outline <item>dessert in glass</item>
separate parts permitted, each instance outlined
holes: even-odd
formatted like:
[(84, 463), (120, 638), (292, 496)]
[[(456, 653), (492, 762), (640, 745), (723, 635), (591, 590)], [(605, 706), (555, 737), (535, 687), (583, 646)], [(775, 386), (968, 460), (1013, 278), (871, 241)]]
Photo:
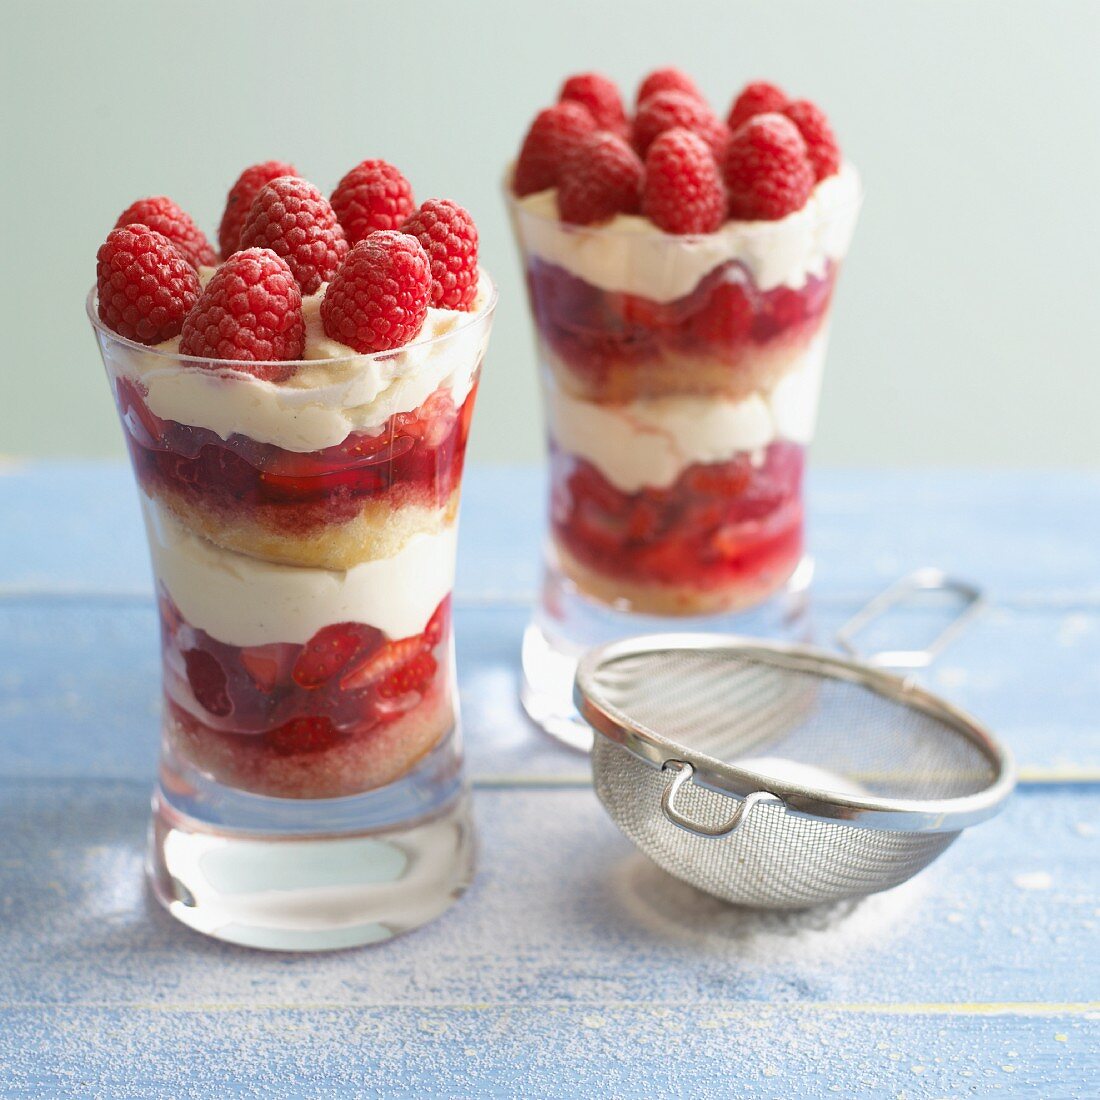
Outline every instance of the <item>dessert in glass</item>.
[(621, 636), (669, 629), (778, 634), (798, 631), (812, 568), (804, 546), (803, 471), (814, 429), (833, 291), (854, 227), (861, 195), (857, 172), (843, 157), (821, 109), (762, 81), (745, 87), (722, 122), (684, 72), (664, 68), (645, 78), (630, 118), (615, 85), (596, 73), (567, 79), (556, 104), (537, 115), (507, 176), (507, 200), (524, 265), (538, 351), (550, 456), (550, 528), (542, 593), (523, 646), (523, 702), (532, 719), (563, 740), (585, 748), (592, 735), (575, 717), (571, 699), (574, 664), (583, 649)]
[(382, 160), (366, 160), (348, 172), (329, 200), (282, 161), (247, 168), (230, 192), (219, 236), (220, 259), (190, 218), (167, 197), (139, 200), (123, 214), (99, 251), (97, 282), (87, 304), (119, 412), (141, 497), (158, 598), (163, 666), (162, 752), (151, 831), (149, 874), (157, 898), (183, 923), (220, 939), (272, 949), (317, 950), (381, 941), (433, 919), (461, 894), (472, 876), (474, 842), (459, 733), (451, 612), (458, 502), (466, 443), (496, 298), (489, 276), (477, 268), (477, 231), (467, 211), (446, 199), (416, 203), (402, 173)]

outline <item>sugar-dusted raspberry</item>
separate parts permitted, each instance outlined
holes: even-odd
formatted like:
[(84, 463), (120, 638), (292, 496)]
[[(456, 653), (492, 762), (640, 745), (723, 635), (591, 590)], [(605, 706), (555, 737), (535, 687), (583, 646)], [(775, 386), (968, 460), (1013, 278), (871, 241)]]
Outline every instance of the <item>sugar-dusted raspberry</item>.
[(250, 248), (233, 253), (219, 268), (205, 288), (198, 303), (184, 321), (180, 345), (181, 354), (210, 359), (246, 361), (254, 365), (248, 372), (266, 381), (281, 382), (293, 373), (293, 368), (284, 366), (279, 361), (300, 359), (303, 355), (305, 334), (300, 289), (286, 261), (270, 249)]
[(195, 269), (182, 255), (177, 246), (163, 235), (141, 223), (113, 229), (97, 252), (97, 287), (98, 315), (105, 325), (123, 337), (149, 345), (158, 344), (179, 334), (186, 316), (200, 298), (201, 286)]
[(303, 293), (307, 295), (315, 293), (322, 283), (332, 278), (348, 251), (348, 242), (329, 202), (314, 185), (300, 178), (285, 176), (269, 182), (258, 193), (241, 230), (239, 245), (242, 249), (269, 248), (286, 260)]
[(616, 134), (606, 131), (598, 131), (584, 137), (563, 167), (557, 193), (557, 208), (563, 222), (582, 225), (597, 224), (619, 213), (636, 214), (640, 206), (645, 170), (641, 160), (627, 142)]
[(817, 180), (821, 180), (839, 171), (841, 158), (839, 146), (825, 113), (808, 99), (789, 102), (782, 112), (795, 123), (806, 144), (808, 156)]
[(219, 251), (224, 259), (240, 248), (240, 231), (257, 194), (267, 183), (282, 176), (299, 176), (298, 170), (292, 165), (278, 160), (270, 160), (249, 167), (244, 170), (230, 189), (218, 232)]
[(729, 136), (728, 131), (706, 103), (682, 91), (668, 90), (652, 94), (640, 105), (633, 122), (632, 138), (635, 149), (644, 159), (652, 142), (660, 134), (676, 127), (685, 128), (699, 135), (709, 146), (716, 157), (723, 155)]
[(674, 67), (665, 67), (649, 73), (640, 84), (636, 96), (636, 103), (639, 107), (646, 99), (659, 92), (668, 91), (681, 92), (701, 101), (706, 101), (693, 79), (681, 70)]
[(788, 102), (785, 93), (774, 84), (764, 81), (756, 81), (746, 85), (732, 103), (727, 119), (727, 125), (731, 131), (736, 130), (750, 118), (763, 113), (782, 112)]
[(582, 137), (596, 129), (596, 123), (589, 111), (578, 102), (565, 101), (543, 110), (536, 117), (526, 135), (517, 161), (512, 184), (513, 192), (519, 197), (556, 186), (562, 165)]
[(401, 231), (417, 238), (427, 253), (431, 268), (431, 304), (434, 308), (469, 311), (476, 299), (478, 286), (478, 232), (471, 215), (462, 207), (450, 200), (434, 200), (425, 201), (401, 226)]
[(625, 135), (629, 127), (621, 95), (615, 83), (601, 74), (590, 72), (569, 77), (563, 84), (559, 94), (559, 102), (572, 101), (578, 102), (590, 112), (598, 128)]
[(416, 208), (411, 185), (405, 177), (396, 167), (381, 159), (366, 159), (345, 174), (332, 194), (331, 204), (351, 246), (378, 230), (396, 230)]
[(161, 234), (174, 244), (194, 266), (211, 266), (217, 263), (217, 257), (207, 239), (189, 215), (167, 196), (155, 196), (134, 201), (119, 217), (115, 224), (115, 229), (132, 224), (143, 224)]
[(745, 220), (775, 220), (800, 209), (806, 202), (814, 186), (814, 172), (807, 155), (806, 145), (794, 123), (782, 114), (766, 113), (751, 118), (734, 133), (724, 163), (724, 174), (729, 200), (729, 217)]
[(417, 237), (395, 231), (377, 231), (354, 246), (330, 283), (321, 304), (321, 318), (324, 330), (329, 337), (365, 354), (384, 351), (404, 345), (418, 334), (425, 319), (431, 296), (431, 264), (428, 256)]
[(684, 128), (674, 128), (659, 135), (651, 144), (646, 160), (646, 176), (642, 207), (644, 214), (664, 232), (679, 234), (700, 234), (714, 232), (722, 225), (726, 215), (726, 201), (720, 172), (709, 147), (698, 135)]

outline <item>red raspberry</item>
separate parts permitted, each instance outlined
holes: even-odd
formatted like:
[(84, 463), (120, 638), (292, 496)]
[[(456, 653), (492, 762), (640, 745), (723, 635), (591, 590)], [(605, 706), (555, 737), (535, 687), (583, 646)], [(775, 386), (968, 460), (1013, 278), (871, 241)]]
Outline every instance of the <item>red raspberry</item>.
[(429, 256), (431, 270), (431, 304), (434, 308), (470, 311), (477, 294), (478, 284), (478, 233), (471, 215), (462, 207), (448, 200), (428, 200), (402, 224), (401, 231), (417, 238)]
[(138, 200), (129, 206), (119, 217), (115, 224), (115, 228), (133, 224), (143, 224), (161, 234), (178, 247), (187, 260), (195, 266), (214, 266), (217, 262), (217, 257), (205, 236), (188, 214), (181, 209), (174, 201), (165, 196), (156, 196)]
[(526, 135), (517, 161), (512, 184), (513, 193), (519, 197), (556, 186), (562, 165), (582, 137), (596, 129), (595, 120), (587, 109), (575, 101), (564, 101), (542, 111), (537, 115)]
[(582, 226), (604, 221), (619, 213), (633, 214), (639, 210), (645, 173), (643, 163), (627, 142), (615, 134), (605, 131), (598, 131), (583, 138), (562, 169), (557, 195), (557, 208), (562, 221)]
[(299, 176), (298, 171), (289, 163), (276, 160), (269, 160), (245, 169), (238, 178), (228, 193), (225, 208), (218, 231), (218, 242), (221, 255), (224, 259), (240, 248), (240, 231), (257, 194), (267, 183), (282, 176)]
[(806, 202), (814, 186), (814, 173), (807, 156), (806, 145), (794, 123), (783, 115), (768, 113), (753, 117), (734, 133), (724, 164), (724, 173), (729, 199), (730, 218), (749, 220), (775, 220), (800, 209)]
[(711, 151), (701, 137), (687, 129), (676, 128), (664, 132), (653, 141), (646, 159), (646, 177), (642, 208), (646, 216), (665, 232), (677, 234), (700, 234), (713, 232), (721, 226), (726, 217), (726, 201), (720, 172)]
[(280, 365), (279, 361), (300, 359), (303, 355), (305, 335), (300, 289), (286, 261), (269, 249), (251, 248), (233, 254), (221, 265), (205, 288), (199, 301), (183, 324), (179, 353), (209, 359), (246, 361), (256, 365), (249, 372), (261, 379), (276, 382), (283, 381), (293, 373), (293, 368)]
[(123, 337), (149, 345), (158, 344), (179, 334), (186, 316), (199, 299), (201, 287), (195, 268), (184, 259), (177, 247), (163, 235), (142, 224), (113, 229), (97, 252), (97, 283), (98, 315), (105, 325)]
[(636, 103), (639, 107), (646, 99), (659, 92), (666, 91), (679, 91), (705, 103), (705, 99), (692, 78), (681, 70), (674, 67), (667, 67), (653, 71), (647, 75), (638, 88), (636, 96)]
[(321, 318), (325, 334), (365, 354), (384, 351), (404, 345), (418, 334), (425, 319), (431, 295), (431, 265), (427, 252), (414, 236), (394, 231), (377, 231), (354, 246), (330, 283), (321, 304)]
[(727, 125), (731, 131), (735, 131), (750, 118), (763, 113), (782, 112), (788, 103), (785, 93), (775, 85), (765, 81), (758, 81), (747, 84), (732, 104), (727, 119)]
[(384, 160), (368, 158), (345, 174), (332, 194), (331, 204), (351, 246), (378, 230), (396, 230), (416, 208), (411, 185), (399, 170)]
[(809, 160), (819, 181), (839, 171), (841, 157), (838, 143), (824, 112), (808, 99), (790, 102), (782, 112), (796, 125), (806, 144)]
[(723, 155), (730, 136), (726, 129), (707, 104), (681, 91), (670, 90), (655, 93), (646, 99), (639, 108), (633, 123), (633, 144), (640, 156), (645, 157), (652, 142), (659, 134), (674, 128), (681, 127), (695, 132), (708, 144), (716, 157)]
[(609, 78), (597, 73), (584, 73), (569, 77), (564, 83), (559, 94), (559, 102), (574, 101), (585, 107), (592, 116), (598, 128), (625, 135), (629, 128), (622, 99), (618, 87)]
[(303, 294), (314, 294), (322, 283), (332, 278), (349, 250), (345, 235), (328, 201), (315, 186), (303, 179), (286, 176), (265, 185), (257, 195), (242, 228), (239, 243), (241, 248), (269, 248), (285, 259), (299, 284)]

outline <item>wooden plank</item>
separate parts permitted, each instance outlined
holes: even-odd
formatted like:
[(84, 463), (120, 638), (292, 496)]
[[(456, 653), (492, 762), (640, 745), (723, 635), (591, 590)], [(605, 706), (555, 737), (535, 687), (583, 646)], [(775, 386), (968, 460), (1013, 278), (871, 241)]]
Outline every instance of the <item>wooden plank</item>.
[(141, 860), (148, 792), (141, 782), (0, 782), (0, 916), (0, 1083), (19, 1094), (169, 1096), (327, 1094), (352, 1085), (370, 1095), (564, 1095), (584, 1091), (630, 1095), (944, 1095), (955, 1091), (1050, 1097), (1081, 1095), (1100, 1068), (1100, 961), (1095, 950), (1100, 904), (1096, 875), (1100, 796), (1094, 789), (1031, 790), (1017, 797), (1002, 819), (972, 830), (916, 881), (862, 903), (799, 914), (757, 914), (720, 905), (656, 871), (617, 834), (588, 791), (479, 792), (476, 800), (482, 846), (480, 875), (470, 894), (436, 924), (383, 947), (306, 958), (248, 952), (189, 933), (155, 908), (141, 886)]
[[(135, 778), (151, 776), (155, 767), (159, 666), (153, 607), (146, 597), (0, 597), (0, 719), (7, 735), (0, 739), (0, 775)], [(1015, 750), (1026, 780), (1100, 780), (1100, 611), (994, 610), (957, 641), (927, 675), (929, 685), (985, 720)], [(459, 603), (456, 616), (459, 670), (470, 772), (483, 782), (587, 782), (587, 760), (551, 741), (528, 723), (518, 704), (518, 653), (528, 612), (524, 606)], [(840, 601), (818, 608), (814, 623), (823, 642), (857, 605)], [(933, 630), (921, 615), (901, 621), (891, 639), (905, 645), (928, 637)], [(1050, 690), (1057, 684), (1057, 705), (1052, 707)]]
[[(1100, 603), (1096, 548), (1100, 543), (1100, 476), (1084, 472), (868, 471), (813, 470), (809, 488), (811, 544), (818, 562), (818, 590), (866, 596), (912, 567), (934, 564), (982, 582), (1001, 600), (1052, 598), (1063, 604)], [(148, 571), (136, 495), (128, 470), (121, 464), (84, 462), (13, 463), (0, 469), (0, 589), (148, 592)], [(537, 588), (545, 510), (544, 475), (537, 469), (473, 466), (466, 475), (458, 587), (463, 596), (475, 599), (530, 599)]]

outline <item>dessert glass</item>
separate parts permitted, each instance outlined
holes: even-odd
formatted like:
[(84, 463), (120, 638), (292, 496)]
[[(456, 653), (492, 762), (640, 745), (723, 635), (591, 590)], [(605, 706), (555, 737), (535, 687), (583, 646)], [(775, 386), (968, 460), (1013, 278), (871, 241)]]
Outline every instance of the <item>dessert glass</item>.
[(848, 165), (819, 184), (803, 209), (773, 222), (728, 222), (712, 235), (679, 236), (664, 233), (641, 217), (620, 215), (601, 226), (572, 226), (558, 220), (553, 190), (507, 200), (525, 271), (535, 330), (550, 454), (550, 527), (541, 595), (523, 644), (523, 703), (530, 716), (547, 731), (578, 747), (591, 746), (591, 732), (576, 719), (571, 697), (575, 661), (586, 648), (623, 636), (670, 629), (789, 635), (803, 630), (812, 563), (804, 551), (803, 470), (815, 423), (834, 287), (861, 202), (858, 175)]
[[(381, 941), (433, 919), (461, 894), (472, 877), (474, 843), (459, 728), (451, 615), (458, 501), (467, 437), (496, 298), (486, 275), (473, 313), (431, 310), (420, 339), (390, 352), (301, 361), (285, 383), (264, 382), (249, 373), (252, 365), (181, 357), (170, 344), (152, 348), (121, 338), (98, 321), (94, 290), (87, 305), (115, 397), (141, 496), (158, 598), (163, 666), (162, 748), (150, 840), (149, 875), (156, 897), (181, 921), (216, 938), (273, 949), (318, 950)], [(307, 327), (317, 324), (318, 295), (307, 307)]]

